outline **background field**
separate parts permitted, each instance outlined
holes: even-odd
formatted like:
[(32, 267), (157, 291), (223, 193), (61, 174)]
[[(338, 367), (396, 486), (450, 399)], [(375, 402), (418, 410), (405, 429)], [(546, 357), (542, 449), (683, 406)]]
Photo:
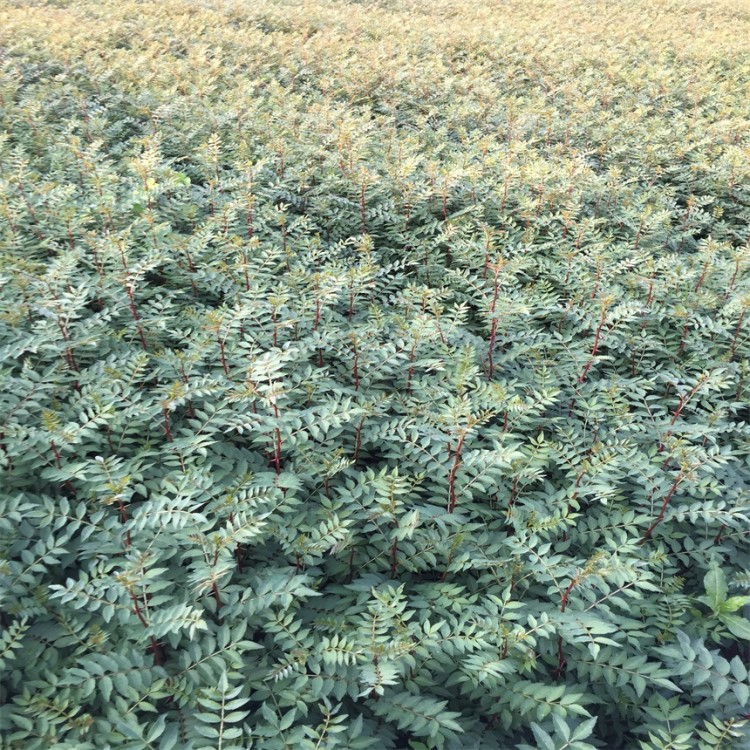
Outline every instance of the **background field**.
[(187, 2), (0, 2), (0, 745), (14, 749), (337, 748), (742, 749), (750, 743), (750, 546), (750, 2), (407, 2)]

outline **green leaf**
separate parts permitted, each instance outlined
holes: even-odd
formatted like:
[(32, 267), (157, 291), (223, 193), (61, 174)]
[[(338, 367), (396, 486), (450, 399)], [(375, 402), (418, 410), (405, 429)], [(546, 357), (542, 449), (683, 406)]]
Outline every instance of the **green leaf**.
[(726, 578), (722, 569), (716, 565), (712, 565), (704, 578), (704, 585), (707, 596), (707, 603), (715, 613), (718, 613), (722, 604), (727, 598), (727, 587)]
[(580, 741), (590, 736), (593, 732), (593, 730), (598, 720), (598, 717), (592, 717), (592, 718), (582, 722), (573, 731), (571, 737), (572, 741)]
[(738, 638), (744, 640), (750, 640), (750, 621), (742, 617), (734, 615), (721, 615), (719, 618), (722, 623), (726, 625), (730, 632)]
[(556, 750), (556, 744), (552, 738), (544, 729), (534, 722), (531, 722), (530, 726), (540, 748), (540, 750)]
[(736, 611), (750, 602), (750, 596), (734, 596), (729, 598), (720, 604), (719, 611), (721, 613), (731, 613)]
[(740, 706), (746, 706), (750, 701), (750, 686), (743, 682), (734, 682), (732, 685), (732, 689)]

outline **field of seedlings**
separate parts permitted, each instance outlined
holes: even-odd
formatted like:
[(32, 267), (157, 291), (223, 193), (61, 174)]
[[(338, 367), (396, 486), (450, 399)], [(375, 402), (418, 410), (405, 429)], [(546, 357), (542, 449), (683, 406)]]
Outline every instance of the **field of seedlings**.
[(18, 750), (744, 750), (750, 742), (750, 0), (0, 0), (0, 748)]

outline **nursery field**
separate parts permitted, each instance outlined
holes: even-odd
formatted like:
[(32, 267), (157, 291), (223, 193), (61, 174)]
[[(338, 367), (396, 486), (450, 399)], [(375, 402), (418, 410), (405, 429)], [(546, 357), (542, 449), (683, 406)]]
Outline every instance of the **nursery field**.
[(0, 747), (9, 750), (619, 750), (743, 750), (750, 743), (750, 0), (612, 0), (256, 0), (0, 0)]

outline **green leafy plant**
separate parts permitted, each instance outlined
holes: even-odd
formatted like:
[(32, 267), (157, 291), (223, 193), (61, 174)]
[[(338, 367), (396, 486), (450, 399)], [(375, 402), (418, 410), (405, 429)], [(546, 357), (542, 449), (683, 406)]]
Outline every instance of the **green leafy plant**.
[(437, 749), (744, 748), (750, 736), (748, 527), (750, 523), (750, 128), (745, 95), (750, 78), (750, 9), (746, 1), (459, 3), (454, 0), (259, 2), (0, 0), (0, 737), (8, 749)]

